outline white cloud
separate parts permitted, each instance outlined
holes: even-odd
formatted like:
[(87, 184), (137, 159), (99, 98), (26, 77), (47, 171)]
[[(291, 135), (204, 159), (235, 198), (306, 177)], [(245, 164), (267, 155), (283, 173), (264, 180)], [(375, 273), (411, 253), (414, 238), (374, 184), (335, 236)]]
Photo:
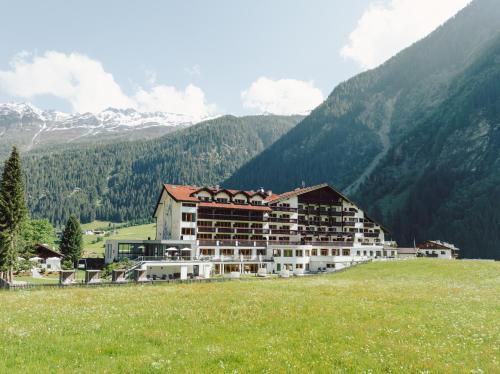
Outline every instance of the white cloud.
[(148, 91), (141, 89), (135, 94), (134, 99), (138, 107), (143, 111), (161, 111), (188, 114), (194, 115), (200, 119), (212, 116), (216, 113), (216, 105), (206, 103), (204, 93), (200, 88), (191, 84), (186, 87), (184, 91), (178, 91), (173, 87), (161, 85), (154, 87)]
[(371, 68), (375, 67), (406, 47), (424, 37), (446, 21), (467, 5), (472, 0), (387, 0), (383, 1), (373, 1), (358, 21), (356, 28), (351, 32), (348, 43), (339, 51), (343, 57), (353, 59), (363, 68)]
[(138, 88), (136, 93), (130, 96), (125, 94), (114, 79), (113, 75), (105, 71), (101, 63), (82, 54), (74, 53), (68, 54), (52, 51), (48, 51), (40, 56), (33, 56), (27, 52), (22, 52), (14, 57), (10, 64), (10, 70), (0, 71), (0, 88), (11, 96), (30, 100), (39, 95), (52, 95), (67, 101), (75, 112), (98, 112), (108, 107), (123, 108), (134, 108), (141, 111), (166, 111), (190, 115), (196, 120), (215, 114), (215, 106), (206, 103), (203, 91), (196, 86), (188, 85), (184, 91), (166, 85), (156, 85), (156, 74), (147, 71), (148, 83), (155, 85), (149, 90)]
[(250, 87), (241, 93), (244, 108), (255, 109), (261, 112), (283, 115), (294, 114), (307, 114), (323, 101), (323, 94), (318, 88), (314, 87), (313, 83), (309, 82), (292, 79), (287, 79), (273, 80), (265, 77), (261, 77), (250, 85)]

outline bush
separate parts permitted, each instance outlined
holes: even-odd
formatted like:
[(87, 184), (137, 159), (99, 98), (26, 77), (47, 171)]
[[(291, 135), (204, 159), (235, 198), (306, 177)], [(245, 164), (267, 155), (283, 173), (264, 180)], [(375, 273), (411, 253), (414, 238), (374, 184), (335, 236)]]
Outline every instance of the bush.
[(62, 262), (62, 269), (65, 270), (73, 270), (74, 268), (74, 264), (71, 260), (67, 259)]

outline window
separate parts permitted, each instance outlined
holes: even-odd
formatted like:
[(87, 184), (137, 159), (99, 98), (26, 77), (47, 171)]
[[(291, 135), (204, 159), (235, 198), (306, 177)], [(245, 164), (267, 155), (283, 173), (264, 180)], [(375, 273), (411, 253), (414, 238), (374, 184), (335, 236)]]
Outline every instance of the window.
[(243, 205), (246, 204), (246, 201), (241, 199), (234, 199), (234, 203), (237, 204)]
[(187, 207), (196, 207), (196, 204), (192, 203), (182, 203), (182, 206)]
[(308, 257), (310, 256), (310, 250), (306, 250), (305, 252), (305, 256)]
[(445, 251), (441, 251), (441, 255), (445, 255)]
[(321, 256), (328, 256), (328, 249), (321, 249)]
[(201, 249), (201, 255), (211, 256), (215, 255), (215, 249), (211, 249), (205, 248)]
[(187, 222), (194, 222), (195, 220), (195, 214), (193, 213), (187, 213), (183, 212), (182, 215), (182, 221)]
[(210, 227), (212, 226), (212, 222), (208, 221), (198, 221), (198, 226), (203, 227)]
[(348, 249), (343, 249), (342, 252), (343, 256), (349, 256), (350, 252), (350, 250)]
[(221, 249), (220, 252), (221, 255), (230, 256), (232, 256), (234, 254), (234, 250), (232, 249)]
[(329, 264), (327, 264), (326, 267), (329, 268), (335, 268), (335, 264), (331, 263)]
[(295, 265), (296, 269), (303, 269), (303, 264), (297, 264)]
[(296, 257), (303, 257), (303, 250), (296, 250)]
[(317, 256), (317, 249), (313, 249), (311, 250), (312, 256)]
[(281, 264), (278, 263), (276, 269), (278, 270), (276, 271), (281, 271)]
[(248, 223), (236, 222), (233, 225), (233, 227), (240, 228), (248, 228)]
[(286, 257), (293, 257), (293, 250), (284, 250), (283, 252), (283, 256)]
[(226, 198), (216, 198), (216, 201), (220, 203), (227, 203), (230, 201)]
[(195, 229), (193, 228), (182, 228), (181, 230), (181, 234), (184, 235), (195, 235)]
[(257, 253), (255, 254), (260, 255), (264, 255), (262, 256), (266, 255), (266, 250), (264, 249), (257, 249)]

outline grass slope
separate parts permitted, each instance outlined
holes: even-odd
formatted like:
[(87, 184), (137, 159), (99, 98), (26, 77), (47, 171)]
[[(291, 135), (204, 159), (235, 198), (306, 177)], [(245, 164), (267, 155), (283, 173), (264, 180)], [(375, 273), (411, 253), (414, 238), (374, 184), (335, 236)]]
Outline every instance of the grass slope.
[(233, 372), (437, 372), (497, 372), (499, 365), (500, 329), (500, 264), (494, 262), (415, 260), (397, 262), (368, 264), (339, 274), (283, 280), (232, 282), (220, 284), (146, 286), (5, 292), (0, 293), (0, 372)]
[[(156, 235), (156, 224), (148, 224), (125, 227), (116, 229), (116, 233), (109, 236), (103, 237), (101, 241), (97, 241), (98, 237), (94, 235), (83, 235), (84, 249), (84, 257), (101, 257), (104, 253), (105, 240), (128, 240), (126, 239), (135, 240), (145, 240), (149, 238), (154, 239)], [(82, 225), (82, 229), (104, 229), (109, 230), (109, 222), (103, 221), (95, 221), (91, 223)]]

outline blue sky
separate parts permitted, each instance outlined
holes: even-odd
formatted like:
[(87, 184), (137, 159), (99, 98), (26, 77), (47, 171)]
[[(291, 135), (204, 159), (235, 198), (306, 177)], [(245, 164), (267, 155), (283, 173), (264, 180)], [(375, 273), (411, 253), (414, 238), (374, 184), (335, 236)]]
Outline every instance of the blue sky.
[(413, 0), (303, 0), (203, 1), (199, 0), (167, 1), (52, 1), (8, 1), (0, 0), (3, 18), (0, 27), (2, 46), (0, 50), (0, 101), (30, 101), (37, 106), (65, 111), (97, 111), (107, 106), (132, 106), (142, 110), (161, 110), (187, 113), (200, 117), (223, 113), (243, 114), (273, 112), (281, 114), (307, 112), (331, 92), (335, 85), (363, 70), (375, 66), (401, 49), (422, 37), (467, 4), (469, 0), (443, 0), (438, 6), (429, 0), (421, 0), (417, 6)]

